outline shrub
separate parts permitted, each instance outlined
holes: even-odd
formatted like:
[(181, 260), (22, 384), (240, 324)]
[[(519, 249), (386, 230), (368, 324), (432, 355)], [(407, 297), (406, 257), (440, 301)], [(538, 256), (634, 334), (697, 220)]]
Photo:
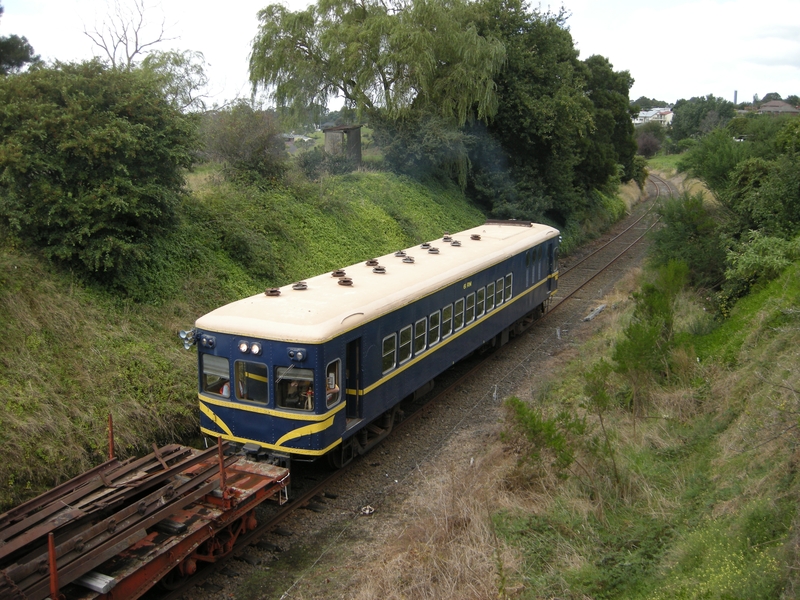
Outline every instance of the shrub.
[(196, 137), (194, 121), (169, 104), (151, 75), (140, 70), (125, 71), (109, 69), (96, 60), (78, 64), (62, 64), (0, 79), (0, 217), (23, 242), (43, 248), (44, 253), (100, 280), (113, 281), (118, 274), (147, 258), (150, 240), (172, 229), (176, 206), (184, 183), (183, 170), (190, 165)]

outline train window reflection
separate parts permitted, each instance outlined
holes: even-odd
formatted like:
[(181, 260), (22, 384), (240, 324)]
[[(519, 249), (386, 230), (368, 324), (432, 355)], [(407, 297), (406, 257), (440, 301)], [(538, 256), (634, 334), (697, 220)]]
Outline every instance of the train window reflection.
[(486, 288), (486, 312), (490, 312), (494, 307), (495, 291), (495, 287), (494, 283), (489, 283)]
[(473, 321), (475, 317), (475, 293), (467, 295), (466, 302), (466, 311), (465, 320), (467, 324)]
[(398, 363), (401, 364), (410, 359), (412, 350), (412, 326), (409, 325), (400, 330), (400, 340), (398, 358)]
[(393, 333), (383, 339), (382, 348), (382, 373), (385, 374), (394, 368), (396, 357), (396, 334)]
[(265, 403), (268, 403), (268, 373), (267, 366), (263, 364), (245, 361), (236, 361), (234, 365), (235, 386), (236, 398), (240, 400), (248, 400)]
[(419, 320), (415, 323), (414, 340), (414, 353), (419, 354), (425, 349), (426, 345), (425, 341), (426, 337), (427, 322), (425, 318)]
[(455, 301), (454, 324), (454, 331), (458, 331), (463, 327), (464, 323), (464, 307), (465, 303), (463, 298)]
[(314, 406), (313, 377), (313, 370), (290, 367), (276, 367), (275, 384), (276, 403), (277, 407), (311, 411)]
[(495, 300), (495, 306), (500, 306), (504, 300), (503, 296), (504, 286), (504, 282), (503, 278), (499, 278), (496, 283)]
[(438, 310), (430, 315), (429, 320), (428, 345), (432, 346), (438, 342), (440, 337), (440, 314)]
[(443, 339), (451, 334), (452, 330), (452, 316), (453, 306), (449, 305), (444, 307), (442, 311), (442, 315), (441, 336)]
[(476, 317), (480, 317), (484, 314), (485, 310), (485, 302), (486, 292), (485, 288), (480, 288), (477, 292)]

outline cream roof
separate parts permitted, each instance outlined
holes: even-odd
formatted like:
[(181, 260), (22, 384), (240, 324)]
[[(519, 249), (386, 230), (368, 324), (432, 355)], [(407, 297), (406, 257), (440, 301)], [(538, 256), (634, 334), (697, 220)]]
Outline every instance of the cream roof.
[[(292, 289), (292, 284), (282, 287), (280, 296), (255, 295), (223, 306), (199, 318), (195, 326), (205, 331), (300, 343), (320, 343), (463, 279), (480, 270), (504, 260), (559, 234), (558, 230), (548, 226), (535, 224), (531, 226), (488, 223), (450, 236), (462, 244), (458, 248), (440, 238), (430, 243), (440, 254), (432, 254), (418, 245), (404, 250), (416, 260), (413, 264), (404, 263), (392, 253), (378, 258), (379, 264), (387, 269), (385, 274), (377, 274), (363, 262), (345, 268), (346, 276), (353, 281), (352, 287), (340, 286), (330, 272), (307, 279), (307, 289), (301, 291)], [(479, 241), (470, 239), (474, 233), (482, 236)]]

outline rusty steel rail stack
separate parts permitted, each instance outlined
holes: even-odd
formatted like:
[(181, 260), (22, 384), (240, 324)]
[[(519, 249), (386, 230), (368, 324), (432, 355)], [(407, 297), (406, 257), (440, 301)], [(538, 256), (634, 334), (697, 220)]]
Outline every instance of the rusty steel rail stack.
[(193, 575), (199, 562), (213, 562), (230, 553), (239, 535), (256, 527), (255, 507), (266, 499), (285, 501), (289, 475), (288, 470), (263, 463), (250, 462), (239, 456), (224, 456), (224, 445), (203, 452), (178, 445), (167, 445), (140, 459), (124, 461), (113, 459), (0, 516), (0, 598), (41, 599), (138, 598), (161, 579), (176, 580)]

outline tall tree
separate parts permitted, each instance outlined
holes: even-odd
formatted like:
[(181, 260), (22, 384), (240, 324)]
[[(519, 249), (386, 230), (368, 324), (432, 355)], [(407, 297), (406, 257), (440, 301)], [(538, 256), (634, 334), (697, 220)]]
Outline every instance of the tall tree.
[(167, 99), (175, 106), (183, 111), (205, 111), (205, 95), (204, 91), (208, 83), (208, 79), (204, 67), (206, 63), (202, 53), (188, 50), (184, 51), (170, 50), (172, 51), (151, 51), (142, 62), (142, 68), (152, 72), (161, 86)]
[(279, 106), (292, 106), (301, 111), (313, 103), (325, 105), (332, 97), (341, 96), (349, 107), (371, 114), (377, 112), (395, 119), (411, 108), (428, 111), (462, 125), (475, 109), (480, 117), (493, 115), (497, 105), (493, 77), (504, 60), (503, 46), (499, 41), (481, 36), (469, 20), (470, 4), (464, 0), (418, 0), (386, 2), (375, 0), (320, 0), (302, 11), (293, 12), (281, 5), (271, 5), (259, 12), (260, 28), (254, 41), (250, 62), (250, 77), (254, 87), (265, 87)]
[(628, 71), (615, 72), (611, 63), (604, 57), (596, 55), (584, 60), (587, 94), (593, 105), (592, 113), (593, 125), (592, 133), (586, 138), (584, 157), (578, 169), (579, 179), (586, 190), (602, 187), (616, 178), (618, 164), (622, 167), (621, 179), (626, 180), (633, 178), (634, 163), (637, 147), (634, 137), (634, 129), (632, 118), (637, 109), (631, 107), (629, 99), (629, 91), (634, 81)]
[[(0, 37), (0, 76), (3, 76), (21, 71), (25, 66), (39, 61), (39, 56), (34, 54), (34, 50), (26, 38), (14, 35)], [(0, 3), (0, 19), (5, 9)]]
[[(580, 160), (581, 140), (590, 133), (592, 104), (584, 92), (584, 81), (578, 54), (566, 25), (567, 14), (563, 9), (557, 13), (530, 11), (521, 0), (486, 0), (476, 7), (480, 31), (500, 39), (506, 47), (507, 60), (495, 80), (497, 84), (498, 110), (496, 116), (488, 122), (488, 132), (500, 144), (514, 184), (498, 197), (495, 157), (485, 151), (492, 146), (482, 143), (477, 145), (471, 157), (476, 171), (475, 187), (485, 203), (494, 203), (499, 216), (533, 217), (552, 210), (561, 221), (579, 200), (580, 192), (574, 185), (574, 169)], [(488, 175), (490, 180), (481, 185), (480, 179)]]

